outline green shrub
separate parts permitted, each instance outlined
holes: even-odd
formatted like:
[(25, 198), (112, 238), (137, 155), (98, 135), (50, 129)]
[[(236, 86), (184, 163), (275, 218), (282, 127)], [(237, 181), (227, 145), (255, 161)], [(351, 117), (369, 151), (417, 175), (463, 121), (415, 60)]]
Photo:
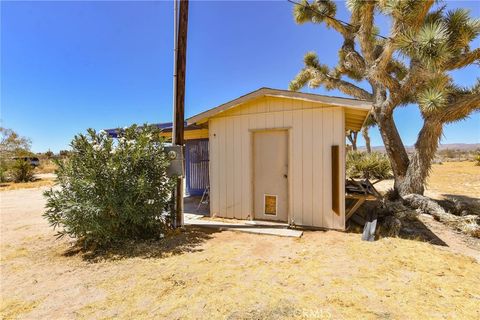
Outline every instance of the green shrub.
[(72, 150), (68, 159), (56, 162), (58, 166), (57, 173), (59, 188), (54, 188), (44, 193), (47, 199), (47, 210), (44, 215), (51, 225), (58, 230), (58, 238), (67, 235), (84, 241), (88, 244), (107, 245), (120, 240), (161, 237), (170, 226), (170, 221), (167, 215), (169, 201), (173, 186), (173, 179), (169, 179), (166, 174), (166, 169), (169, 163), (164, 153), (164, 139), (160, 137), (158, 129), (150, 126), (133, 126), (120, 131), (118, 140), (114, 140), (103, 131), (96, 133), (93, 129), (88, 130), (88, 134), (75, 136), (71, 144)]
[(28, 182), (33, 180), (34, 178), (34, 168), (30, 163), (29, 161), (22, 159), (16, 159), (11, 169), (11, 172), (13, 179), (14, 182)]
[(31, 143), (30, 139), (21, 136), (11, 129), (5, 128), (0, 126), (0, 182), (5, 182), (13, 180), (16, 182), (26, 181), (32, 179), (33, 175), (31, 168), (24, 163), (13, 159), (31, 156), (30, 147)]
[(8, 181), (8, 177), (7, 174), (8, 168), (5, 162), (0, 160), (0, 182), (6, 182)]
[(351, 151), (347, 153), (346, 162), (346, 173), (347, 177), (352, 178), (372, 179), (376, 179), (380, 180), (389, 179), (393, 177), (390, 163), (387, 156), (381, 153), (375, 152), (370, 153), (364, 152), (355, 151)]
[(476, 154), (474, 158), (475, 164), (476, 166), (480, 166), (480, 152)]
[(3, 157), (0, 157), (0, 182), (7, 182), (11, 180), (11, 173), (12, 161), (7, 158)]

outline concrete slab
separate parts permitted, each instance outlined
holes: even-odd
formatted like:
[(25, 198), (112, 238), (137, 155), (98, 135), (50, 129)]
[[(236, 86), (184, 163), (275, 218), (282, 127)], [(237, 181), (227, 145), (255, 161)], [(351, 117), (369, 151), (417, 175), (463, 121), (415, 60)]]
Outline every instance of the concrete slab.
[(245, 224), (259, 226), (264, 226), (283, 227), (287, 227), (289, 226), (288, 223), (280, 222), (269, 221), (255, 220), (245, 220)]
[(189, 214), (185, 214), (185, 225), (189, 225), (202, 227), (215, 229), (250, 233), (268, 235), (287, 237), (293, 237), (300, 238), (304, 232), (300, 230), (289, 229), (287, 224), (263, 224), (259, 221), (251, 222), (253, 221), (243, 221), (239, 220), (234, 222), (224, 222), (206, 219), (202, 219), (202, 215)]

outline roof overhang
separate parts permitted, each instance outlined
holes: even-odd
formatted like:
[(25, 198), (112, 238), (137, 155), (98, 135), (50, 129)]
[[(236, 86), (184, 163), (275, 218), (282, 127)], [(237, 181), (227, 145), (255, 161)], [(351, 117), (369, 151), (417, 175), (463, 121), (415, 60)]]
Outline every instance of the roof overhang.
[[(185, 123), (184, 132), (184, 139), (187, 140), (204, 139), (208, 138), (208, 129), (206, 125), (202, 125), (190, 124)], [(173, 126), (172, 122), (168, 122), (164, 123), (151, 124), (161, 130), (160, 135), (164, 137), (169, 141), (172, 137)], [(104, 129), (112, 138), (117, 138), (119, 131), (124, 130), (120, 128), (116, 128), (114, 129)]]
[(267, 88), (261, 88), (257, 90), (196, 115), (187, 119), (187, 124), (201, 124), (207, 122), (210, 118), (218, 115), (226, 111), (253, 100), (264, 97), (272, 97), (283, 98), (307, 101), (321, 104), (326, 106), (341, 107), (345, 109), (345, 120), (346, 130), (359, 131), (363, 125), (373, 104), (369, 101), (321, 95), (283, 90)]

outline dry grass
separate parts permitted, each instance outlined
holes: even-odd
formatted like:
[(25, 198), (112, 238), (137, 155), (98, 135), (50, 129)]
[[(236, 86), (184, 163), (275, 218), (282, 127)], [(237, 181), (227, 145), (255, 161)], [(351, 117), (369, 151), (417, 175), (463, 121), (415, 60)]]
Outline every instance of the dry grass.
[[(480, 166), (476, 166), (474, 161), (465, 161), (463, 162), (445, 162), (442, 164), (433, 164), (430, 175), (427, 181), (426, 195), (432, 197), (437, 198), (443, 195), (459, 196), (461, 198), (471, 198), (475, 200), (480, 200)], [(393, 180), (386, 180), (374, 185), (378, 190), (384, 192), (393, 187)]]
[(41, 159), (40, 164), (35, 170), (35, 173), (54, 173), (57, 168), (57, 165), (50, 159)]
[(1, 318), (6, 320), (9, 319), (16, 319), (18, 315), (29, 313), (31, 311), (38, 305), (38, 302), (32, 301), (5, 300), (0, 301), (0, 314)]
[[(307, 233), (304, 238), (299, 240), (225, 232), (214, 236), (205, 247), (205, 251), (167, 258), (163, 263), (154, 261), (132, 265), (132, 270), (118, 278), (118, 274), (102, 281), (99, 286), (108, 297), (85, 306), (78, 312), (85, 318), (118, 316), (125, 319), (132, 316), (166, 318), (196, 318), (201, 314), (207, 318), (221, 319), (270, 318), (288, 319), (295, 315), (306, 318), (317, 318), (322, 315), (327, 319), (429, 318), (439, 315), (464, 319), (477, 317), (480, 290), (476, 285), (480, 279), (480, 266), (470, 259), (443, 252), (424, 243), (395, 239), (385, 239), (373, 244), (361, 242), (357, 235), (334, 232), (320, 233)], [(130, 298), (125, 302), (125, 293)]]
[(466, 161), (464, 162), (446, 162), (442, 164), (434, 164), (432, 167), (432, 171), (428, 180), (427, 190), (433, 193), (466, 196), (474, 198), (480, 198), (480, 166), (476, 166), (474, 161)]
[(38, 180), (30, 182), (26, 182), (16, 183), (12, 182), (0, 183), (0, 191), (16, 190), (21, 189), (36, 188), (49, 186), (53, 186), (55, 182), (53, 179), (40, 179), (42, 180)]
[[(221, 319), (339, 319), (403, 319), (443, 317), (465, 319), (478, 319), (480, 296), (480, 265), (469, 258), (447, 252), (426, 243), (399, 239), (383, 239), (374, 243), (361, 242), (358, 235), (332, 232), (309, 232), (301, 239), (284, 238), (227, 232), (204, 234), (203, 238), (187, 250), (156, 255), (158, 244), (143, 244), (110, 259), (102, 255), (93, 260), (79, 253), (72, 255), (66, 243), (54, 242), (48, 238), (24, 241), (23, 246), (30, 246), (28, 253), (2, 262), (3, 273), (10, 279), (2, 289), (12, 298), (2, 310), (1, 317), (38, 318), (106, 318)], [(199, 231), (190, 231), (200, 235)]]
[[(0, 318), (37, 319), (89, 319), (93, 318), (146, 319), (375, 319), (480, 319), (480, 264), (471, 258), (451, 252), (448, 247), (436, 246), (425, 242), (395, 238), (385, 238), (375, 242), (362, 242), (358, 234), (332, 231), (324, 232), (307, 232), (300, 239), (227, 232), (212, 233), (194, 228), (160, 242), (131, 243), (107, 252), (80, 252), (66, 240), (55, 241), (53, 232), (41, 216), (44, 204), (40, 190), (18, 190), (2, 194), (0, 215), (1, 293)], [(456, 183), (457, 178), (442, 180), (438, 175), (431, 183)], [(446, 165), (433, 167), (435, 173), (439, 169), (455, 171)]]
[[(335, 232), (306, 232), (302, 238), (287, 238), (230, 232), (211, 233), (200, 229), (189, 229), (184, 233), (159, 242), (130, 243), (108, 252), (79, 252), (67, 242), (54, 240), (53, 233), (40, 216), (41, 208), (29, 207), (22, 211), (2, 209), (2, 241), (1, 245), (2, 297), (1, 318), (37, 319), (54, 318), (89, 319), (94, 318), (223, 319), (420, 319), (440, 317), (464, 319), (478, 319), (480, 298), (480, 265), (470, 258), (452, 253), (428, 243), (389, 237), (373, 243), (362, 242), (358, 234)], [(40, 207), (40, 198), (29, 199)], [(33, 190), (18, 190), (24, 194)]]

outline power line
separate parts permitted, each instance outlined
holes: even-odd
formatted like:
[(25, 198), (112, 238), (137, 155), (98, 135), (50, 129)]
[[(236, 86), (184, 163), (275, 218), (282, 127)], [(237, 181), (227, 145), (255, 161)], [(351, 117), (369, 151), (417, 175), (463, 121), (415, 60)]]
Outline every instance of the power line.
[[(358, 27), (349, 23), (333, 17), (324, 13), (320, 12), (321, 11), (316, 10), (309, 5), (305, 5), (301, 3), (290, 0), (286, 0), (291, 3), (305, 8), (313, 12), (321, 15), (328, 18), (338, 22), (339, 23), (346, 27), (352, 28), (356, 28)], [(372, 35), (382, 38), (386, 40), (389, 39), (386, 37), (376, 33), (372, 33)]]

